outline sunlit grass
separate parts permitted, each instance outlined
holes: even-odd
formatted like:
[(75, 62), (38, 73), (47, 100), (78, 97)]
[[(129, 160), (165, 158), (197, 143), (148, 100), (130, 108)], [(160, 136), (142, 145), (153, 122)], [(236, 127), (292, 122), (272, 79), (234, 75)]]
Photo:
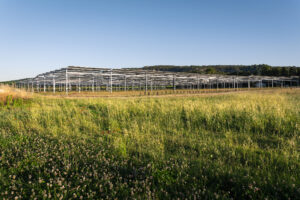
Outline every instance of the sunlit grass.
[(287, 90), (253, 91), (220, 95), (190, 96), (184, 97), (170, 96), (162, 98), (106, 98), (72, 99), (35, 97), (30, 104), (16, 107), (1, 106), (0, 114), (0, 196), (9, 199), (17, 197), (29, 198), (86, 199), (122, 199), (126, 198), (149, 199), (198, 199), (202, 198), (213, 199), (219, 198), (228, 199), (276, 199), (299, 198), (300, 192), (300, 91), (296, 89)]
[(20, 104), (24, 99), (28, 99), (32, 98), (33, 95), (23, 90), (12, 88), (8, 86), (2, 85), (0, 85), (0, 107), (2, 104), (2, 106), (6, 105), (7, 106), (15, 104)]

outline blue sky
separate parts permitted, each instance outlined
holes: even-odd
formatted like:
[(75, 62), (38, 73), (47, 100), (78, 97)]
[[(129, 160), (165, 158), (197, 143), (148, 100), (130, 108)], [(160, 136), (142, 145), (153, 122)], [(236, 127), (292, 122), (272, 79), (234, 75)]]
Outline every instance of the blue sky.
[(272, 65), (293, 65), (300, 66), (300, 0), (126, 0), (0, 0), (0, 81), (36, 76), (36, 74), (70, 65), (98, 67), (136, 67), (161, 64), (184, 65), (236, 64), (257, 64), (264, 63)]

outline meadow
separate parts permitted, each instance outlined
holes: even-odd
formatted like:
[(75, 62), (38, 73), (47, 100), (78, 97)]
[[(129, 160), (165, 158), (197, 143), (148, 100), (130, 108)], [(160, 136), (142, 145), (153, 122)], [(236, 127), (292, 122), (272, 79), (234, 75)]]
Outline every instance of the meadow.
[(300, 195), (300, 89), (270, 89), (230, 93), (219, 95), (194, 95), (176, 96), (168, 95), (157, 98), (150, 97), (78, 98), (49, 97), (40, 95), (18, 96), (14, 94), (3, 97), (0, 106), (0, 198), (5, 199), (172, 199), (299, 199)]

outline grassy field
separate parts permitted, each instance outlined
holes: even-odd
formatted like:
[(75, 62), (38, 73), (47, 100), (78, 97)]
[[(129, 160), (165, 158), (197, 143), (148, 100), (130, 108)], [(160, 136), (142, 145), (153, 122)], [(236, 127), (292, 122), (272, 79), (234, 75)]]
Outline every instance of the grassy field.
[(13, 95), (3, 97), (0, 106), (0, 198), (5, 199), (81, 199), (285, 199), (299, 199), (300, 195), (300, 89), (281, 89), (277, 90), (239, 92), (220, 95), (194, 95), (176, 96), (168, 95), (161, 98), (144, 97), (112, 98), (52, 98), (34, 95), (26, 98)]

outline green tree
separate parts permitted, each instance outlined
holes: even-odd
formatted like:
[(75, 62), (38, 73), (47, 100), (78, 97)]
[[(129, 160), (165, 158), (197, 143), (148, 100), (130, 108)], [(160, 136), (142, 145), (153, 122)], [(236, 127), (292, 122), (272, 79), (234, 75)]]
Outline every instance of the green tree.
[(281, 75), (284, 76), (289, 76), (289, 68), (287, 67), (282, 67), (281, 70)]
[(271, 75), (271, 69), (272, 67), (268, 65), (264, 64), (262, 65), (261, 66), (261, 71), (262, 75)]
[(290, 67), (290, 76), (296, 76), (297, 74), (297, 69), (294, 65), (293, 67)]
[(206, 74), (216, 74), (216, 72), (217, 72), (215, 68), (210, 67), (205, 70)]
[(280, 76), (281, 74), (281, 68), (277, 67), (272, 67), (271, 71), (271, 75), (274, 76)]

